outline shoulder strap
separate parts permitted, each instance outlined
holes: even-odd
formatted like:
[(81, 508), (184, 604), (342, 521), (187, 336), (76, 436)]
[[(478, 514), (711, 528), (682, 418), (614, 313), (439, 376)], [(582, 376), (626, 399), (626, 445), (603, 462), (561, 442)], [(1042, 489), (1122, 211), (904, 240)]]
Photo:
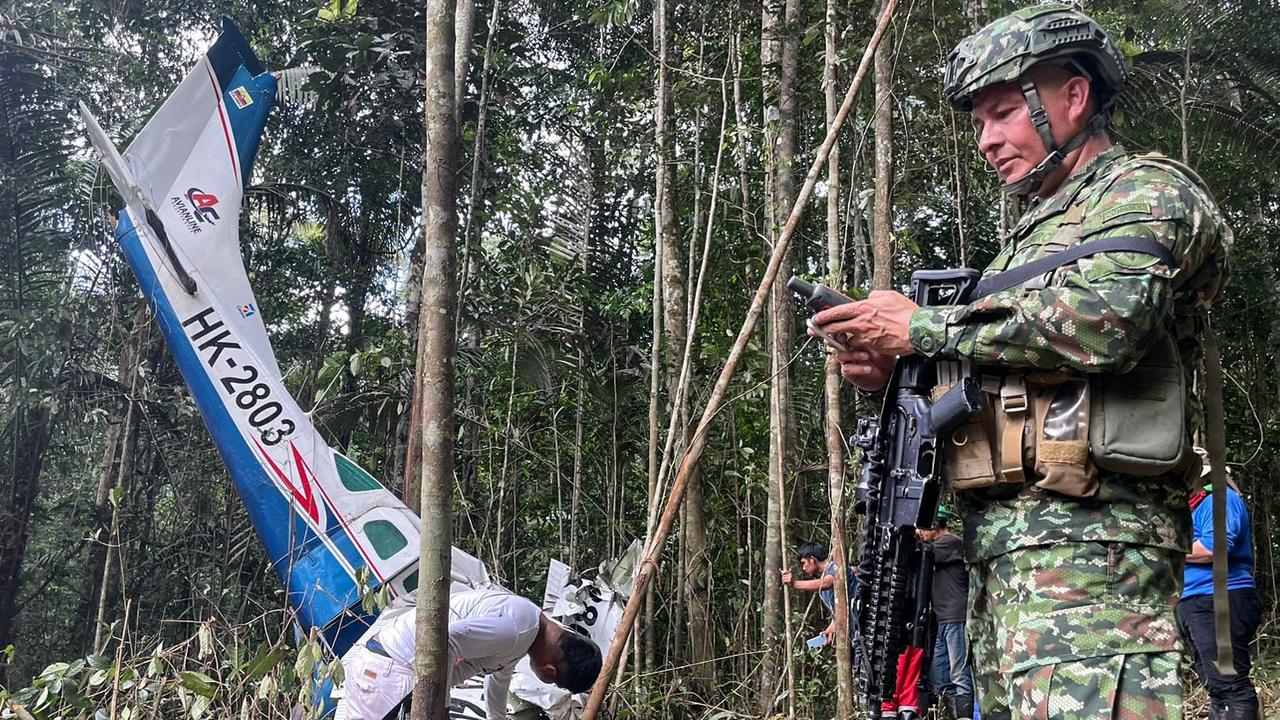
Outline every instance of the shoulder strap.
[(1227, 580), (1228, 571), (1227, 542), (1227, 478), (1226, 473), (1225, 418), (1222, 393), (1222, 372), (1218, 338), (1207, 321), (1204, 325), (1205, 416), (1205, 436), (1211, 469), (1214, 540), (1212, 571), (1213, 577), (1213, 601), (1217, 657), (1215, 663), (1218, 673), (1227, 678), (1236, 676), (1231, 633), (1231, 616)]
[(1154, 256), (1171, 268), (1177, 267), (1172, 251), (1152, 238), (1139, 236), (1121, 236), (1088, 241), (996, 274), (981, 280), (968, 300), (973, 301), (992, 294), (1013, 288), (1041, 275), (1085, 257), (1107, 252), (1135, 252)]

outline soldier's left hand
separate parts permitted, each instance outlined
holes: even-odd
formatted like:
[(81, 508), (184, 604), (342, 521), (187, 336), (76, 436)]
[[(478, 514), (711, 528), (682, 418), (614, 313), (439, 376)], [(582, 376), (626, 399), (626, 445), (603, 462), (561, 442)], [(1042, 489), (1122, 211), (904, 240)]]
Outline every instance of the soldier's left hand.
[(853, 344), (864, 347), (882, 355), (893, 356), (905, 356), (915, 353), (910, 341), (909, 326), (912, 314), (918, 306), (910, 299), (895, 291), (873, 291), (867, 299), (859, 302), (844, 304), (822, 311), (813, 317), (813, 322), (821, 327), (823, 331), (833, 335), (841, 333), (847, 334)]

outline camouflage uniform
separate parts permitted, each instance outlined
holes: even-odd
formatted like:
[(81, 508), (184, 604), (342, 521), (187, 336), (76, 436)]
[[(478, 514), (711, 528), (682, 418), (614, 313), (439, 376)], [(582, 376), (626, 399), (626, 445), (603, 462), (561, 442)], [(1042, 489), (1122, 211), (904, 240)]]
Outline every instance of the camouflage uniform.
[[(971, 574), (970, 629), (984, 717), (1076, 720), (1181, 718), (1178, 631), (1173, 612), (1190, 535), (1186, 472), (1156, 477), (1132, 477), (1102, 472), (1098, 495), (1083, 500), (1047, 492), (1031, 484), (973, 490), (960, 494)], [(970, 305), (919, 308), (912, 317), (910, 332), (914, 349), (929, 357), (971, 360), (980, 365), (1114, 374), (1132, 370), (1163, 333), (1172, 333), (1188, 373), (1197, 366), (1205, 312), (1226, 278), (1230, 232), (1208, 194), (1179, 169), (1152, 156), (1131, 157), (1117, 146), (1097, 156), (1024, 216), (986, 273), (993, 274), (1081, 242), (1110, 237), (1143, 235), (1170, 248), (1179, 265), (1171, 269), (1149, 254), (1110, 252), (1083, 259), (1020, 287), (988, 296)]]

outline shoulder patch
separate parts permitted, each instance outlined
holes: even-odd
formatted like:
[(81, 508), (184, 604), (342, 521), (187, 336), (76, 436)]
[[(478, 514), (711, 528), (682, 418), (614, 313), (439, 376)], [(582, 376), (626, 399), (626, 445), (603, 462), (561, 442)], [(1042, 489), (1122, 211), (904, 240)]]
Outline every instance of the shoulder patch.
[(1105, 224), (1114, 219), (1125, 215), (1136, 214), (1150, 216), (1153, 210), (1151, 202), (1133, 201), (1107, 207), (1099, 207), (1094, 213), (1097, 224)]

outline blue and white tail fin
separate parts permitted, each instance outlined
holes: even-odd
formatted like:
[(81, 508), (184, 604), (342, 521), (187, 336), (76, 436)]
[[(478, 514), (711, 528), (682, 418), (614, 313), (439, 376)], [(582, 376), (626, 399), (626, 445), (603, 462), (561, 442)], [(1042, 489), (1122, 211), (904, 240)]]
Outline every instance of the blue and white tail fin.
[(419, 540), (417, 515), (355, 463), (328, 446), (308, 417), (287, 392), (241, 257), (238, 229), (241, 201), (265, 122), (276, 96), (276, 78), (264, 70), (238, 29), (225, 20), (223, 32), (121, 156), (84, 105), (80, 107), (91, 139), (127, 207), (120, 214), (115, 236), (138, 280), (274, 566), (285, 585), (303, 631), (318, 628), (335, 653), (341, 654), (368, 624), (359, 606), (362, 593), (387, 585), (394, 596), (415, 589)]

